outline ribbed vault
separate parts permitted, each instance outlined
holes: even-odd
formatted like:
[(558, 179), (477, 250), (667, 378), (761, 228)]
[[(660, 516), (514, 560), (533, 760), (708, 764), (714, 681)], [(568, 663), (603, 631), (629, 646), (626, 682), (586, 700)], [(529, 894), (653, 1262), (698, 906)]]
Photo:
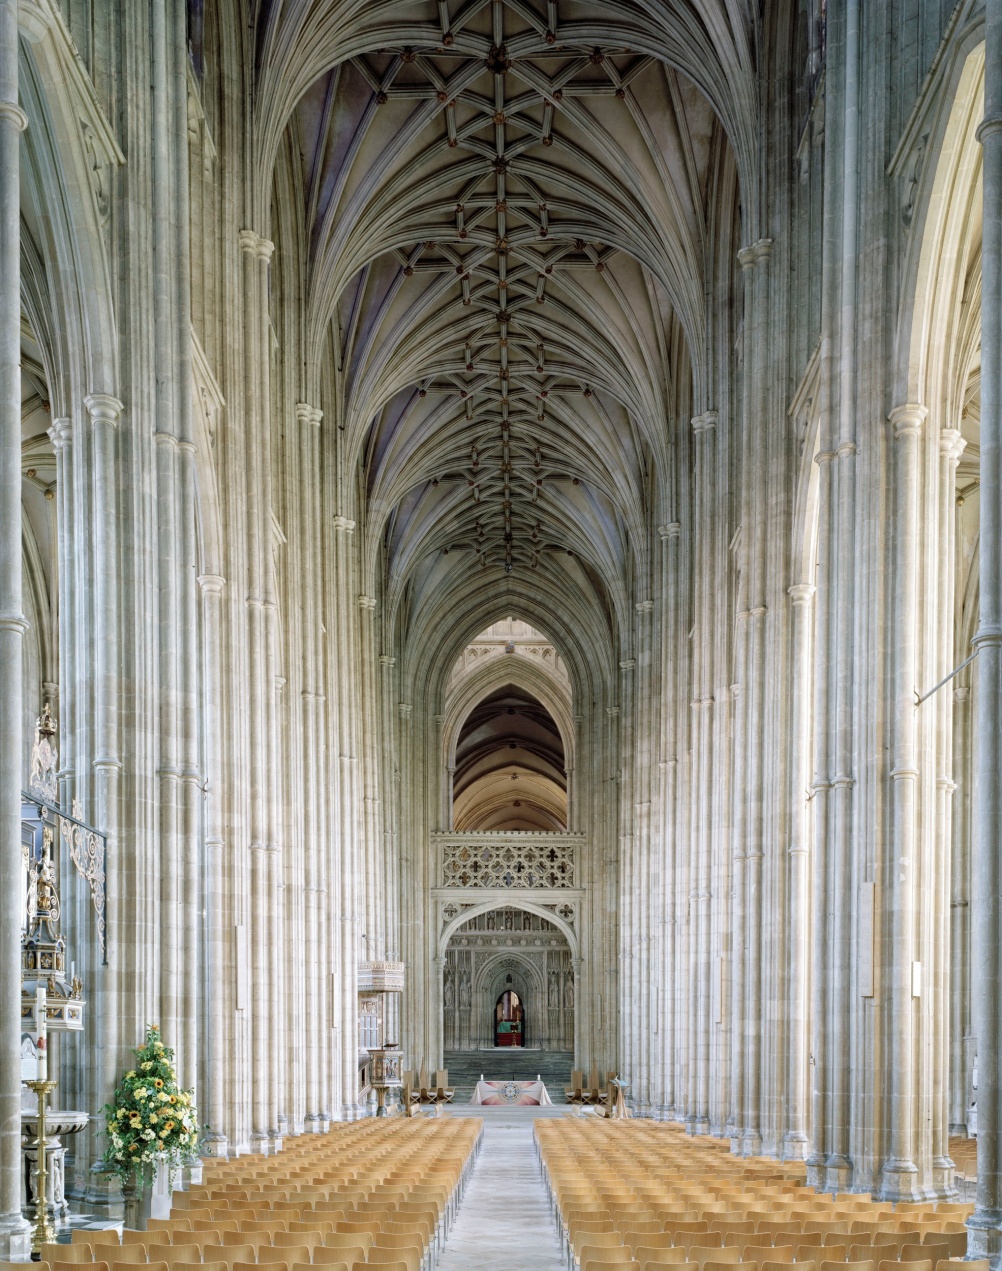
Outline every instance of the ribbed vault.
[(456, 607), (480, 574), (493, 581), (517, 575), (519, 591), (547, 596), (570, 612), (598, 615), (606, 647), (615, 649), (648, 570), (652, 520), (672, 499), (672, 424), (703, 392), (710, 174), (731, 130), (719, 121), (735, 108), (722, 65), (743, 66), (744, 27), (736, 12), (704, 6), (587, 5), (567, 0), (443, 0), (432, 3), (291, 6), (266, 32), (261, 77), (284, 75), (283, 87), (261, 101), (288, 103), (286, 143), (306, 210), (307, 358), (321, 377), (334, 373), (342, 505), (363, 493), (363, 570), (381, 592), (386, 624), (408, 637)]
[(555, 721), (543, 705), (512, 683), (482, 699), (465, 720), (457, 742), (453, 780), (454, 826), (457, 830), (520, 830), (561, 831), (567, 828), (567, 797), (563, 747)]

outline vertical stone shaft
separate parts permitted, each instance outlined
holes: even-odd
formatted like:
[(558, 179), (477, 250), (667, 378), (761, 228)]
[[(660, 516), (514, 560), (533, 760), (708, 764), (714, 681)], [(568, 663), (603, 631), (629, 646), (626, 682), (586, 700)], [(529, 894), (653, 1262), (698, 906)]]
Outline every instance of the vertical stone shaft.
[(677, 1114), (678, 1091), (676, 1085), (675, 1042), (677, 1018), (675, 985), (679, 970), (676, 936), (676, 879), (678, 848), (677, 823), (678, 780), (679, 674), (673, 652), (678, 638), (680, 590), (678, 565), (680, 525), (675, 522), (658, 528), (662, 547), (661, 585), (662, 608), (661, 675), (663, 707), (662, 746), (661, 842), (662, 873), (661, 950), (659, 973), (661, 980), (661, 1004), (658, 1020), (662, 1075), (662, 1115)]
[(270, 963), (268, 948), (270, 932), (270, 869), (269, 850), (272, 845), (270, 752), (268, 726), (270, 716), (269, 701), (274, 695), (269, 615), (270, 505), (267, 494), (270, 447), (268, 443), (268, 376), (267, 265), (274, 246), (253, 231), (243, 230), (239, 235), (243, 267), (245, 393), (247, 536), (246, 612), (248, 637), (249, 753), (250, 816), (249, 833), (251, 979), (254, 987), (249, 1004), (251, 1027), (251, 1061), (255, 1077), (252, 1087), (252, 1135), (260, 1150), (267, 1150), (273, 1126), (271, 1034)]
[[(934, 882), (929, 899), (934, 908), (935, 978), (932, 1014), (934, 1033), (932, 1079), (924, 1084), (932, 1087), (932, 1158), (937, 1194), (945, 1196), (947, 1189), (952, 1189), (952, 1163), (949, 1158), (950, 1036), (952, 1005), (950, 990), (952, 899), (951, 863), (953, 828), (954, 779), (953, 686), (949, 684), (936, 694), (936, 821), (934, 851)], [(940, 433), (938, 497), (938, 583), (936, 628), (937, 682), (953, 669), (956, 573), (956, 469), (965, 444), (959, 430), (945, 427)], [(961, 1047), (965, 1029), (960, 1025)], [(965, 958), (958, 945), (957, 958)]]
[[(695, 617), (701, 635), (694, 650), (692, 673), (692, 767), (691, 772), (692, 844), (689, 861), (688, 916), (690, 964), (689, 991), (690, 997), (689, 1062), (691, 1076), (687, 1119), (693, 1133), (709, 1132), (709, 1087), (711, 984), (710, 899), (713, 832), (713, 634), (714, 610), (712, 586), (698, 588)], [(714, 533), (717, 411), (710, 410), (692, 419), (696, 532), (695, 577), (712, 579)]]
[(357, 965), (359, 958), (359, 928), (358, 823), (356, 814), (353, 716), (356, 700), (352, 683), (352, 655), (357, 649), (351, 633), (356, 625), (352, 552), (352, 537), (356, 522), (339, 515), (334, 522), (334, 578), (337, 589), (336, 638), (333, 666), (337, 684), (336, 710), (339, 816), (338, 821), (340, 908), (337, 913), (340, 955), (341, 1028), (339, 1062), (343, 1116), (353, 1119), (357, 1109)]
[(971, 925), (972, 1003), (979, 1069), (976, 1209), (968, 1222), (970, 1256), (990, 1258), (994, 1269), (1002, 1257), (1002, 1104), (1000, 1098), (1002, 1031), (999, 996), (1002, 962), (999, 928), (1002, 921), (1002, 212), (1002, 0), (985, 0), (985, 116), (978, 133), (982, 146), (983, 180), (979, 587), (980, 613), (974, 644), (978, 652), (975, 704), (975, 743), (972, 778), (973, 792)]
[(789, 1045), (787, 1077), (788, 1101), (783, 1147), (784, 1158), (803, 1158), (806, 1154), (810, 1116), (807, 1081), (808, 1065), (809, 986), (811, 982), (809, 904), (810, 865), (807, 846), (808, 836), (806, 797), (809, 775), (807, 760), (810, 712), (809, 696), (813, 585), (805, 582), (789, 587), (793, 613), (791, 682), (794, 695), (790, 717), (792, 757), (790, 766), (789, 799), (790, 836), (788, 849), (789, 959), (787, 1014)]
[(766, 269), (772, 246), (771, 239), (762, 239), (737, 254), (745, 280), (745, 474), (747, 493), (742, 533), (745, 540), (745, 674), (741, 689), (746, 697), (744, 747), (746, 758), (744, 833), (744, 1012), (743, 1099), (741, 1109), (744, 1153), (756, 1155), (761, 1147), (762, 901), (763, 846), (766, 767), (764, 754), (766, 702), (765, 697), (766, 655), (766, 568), (769, 448), (764, 442), (769, 433), (763, 355), (767, 343), (766, 330), (768, 291)]
[(0, 854), (0, 1015), (0, 1251), (7, 1260), (28, 1258), (27, 1226), (20, 1214), (21, 1125), (20, 1120), (20, 942), (22, 897), (20, 847), (20, 806), (23, 712), (23, 639), (27, 624), (22, 614), (20, 308), (20, 219), (19, 138), (27, 122), (18, 105), (18, 57), (17, 0), (0, 0), (0, 319), (0, 830), (2, 845)]
[(919, 441), (926, 408), (908, 403), (892, 411), (894, 478), (893, 570), (894, 654), (891, 761), (892, 864), (886, 884), (890, 924), (889, 973), (890, 1025), (888, 1055), (890, 1079), (890, 1153), (884, 1165), (883, 1191), (889, 1199), (914, 1199), (917, 1168), (913, 1160), (914, 1048), (915, 1009), (913, 1000), (912, 965), (915, 953), (916, 847), (917, 779), (915, 683), (917, 676), (918, 505)]
[(226, 581), (219, 575), (201, 575), (198, 580), (202, 596), (202, 627), (204, 634), (204, 666), (207, 726), (203, 738), (205, 770), (208, 790), (205, 825), (205, 906), (211, 919), (206, 928), (207, 964), (200, 979), (204, 1000), (205, 1035), (202, 1049), (205, 1086), (202, 1104), (209, 1128), (206, 1140), (207, 1155), (228, 1156), (227, 1119), (228, 1058), (231, 1052), (226, 1021), (233, 1017), (232, 978), (235, 973), (232, 952), (233, 913), (225, 883), (224, 860), (225, 849), (223, 807), (224, 761), (222, 751), (223, 719), (222, 593)]
[(303, 778), (302, 910), (298, 916), (289, 915), (302, 932), (305, 975), (302, 991), (302, 1059), (293, 1061), (301, 1067), (304, 1086), (304, 1128), (312, 1132), (320, 1131), (320, 1082), (319, 1061), (321, 1046), (318, 1009), (325, 970), (320, 954), (320, 930), (319, 856), (323, 832), (317, 816), (317, 803), (322, 776), (317, 767), (318, 751), (317, 610), (320, 581), (315, 572), (318, 525), (309, 514), (316, 487), (318, 430), (322, 414), (306, 403), (298, 403), (296, 410), (299, 433), (299, 475), (302, 489), (311, 491), (298, 519), (303, 597), (302, 639), (304, 672), (301, 709), (303, 740)]

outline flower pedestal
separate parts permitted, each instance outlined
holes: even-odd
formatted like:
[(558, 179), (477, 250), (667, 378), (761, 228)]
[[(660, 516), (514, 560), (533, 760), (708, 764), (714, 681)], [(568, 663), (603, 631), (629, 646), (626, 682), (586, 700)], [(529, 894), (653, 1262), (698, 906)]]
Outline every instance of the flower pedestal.
[(186, 1166), (193, 1173), (198, 1172), (197, 1145), (197, 1116), (192, 1091), (179, 1090), (173, 1063), (173, 1051), (161, 1041), (158, 1025), (148, 1026), (145, 1044), (135, 1051), (135, 1067), (126, 1072), (115, 1091), (113, 1102), (106, 1106), (108, 1147), (103, 1162), (121, 1178), (126, 1210), (125, 1225), (130, 1228), (145, 1229), (149, 1218), (169, 1218), (174, 1180), (183, 1181)]
[(143, 1167), (122, 1185), (124, 1204), (124, 1225), (126, 1229), (146, 1230), (150, 1219), (162, 1219), (170, 1217), (172, 1199), (171, 1170), (168, 1162), (164, 1160)]

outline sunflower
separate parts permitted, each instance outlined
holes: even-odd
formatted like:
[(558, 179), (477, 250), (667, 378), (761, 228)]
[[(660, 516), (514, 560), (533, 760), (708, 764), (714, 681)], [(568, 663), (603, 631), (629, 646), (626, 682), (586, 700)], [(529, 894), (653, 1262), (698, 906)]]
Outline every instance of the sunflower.
[(163, 1080), (159, 1078), (155, 1078), (153, 1084), (157, 1089), (161, 1089), (163, 1086)]

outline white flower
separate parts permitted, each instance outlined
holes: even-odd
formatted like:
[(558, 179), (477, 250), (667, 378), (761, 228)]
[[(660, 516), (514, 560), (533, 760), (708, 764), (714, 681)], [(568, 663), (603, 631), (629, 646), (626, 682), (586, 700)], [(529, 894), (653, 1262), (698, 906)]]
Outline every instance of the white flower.
[(152, 1140), (156, 1137), (152, 1129), (147, 1129), (142, 1132), (141, 1137), (148, 1141)]
[(147, 1088), (143, 1087), (138, 1087), (135, 1092), (135, 1097), (140, 1100), (146, 1098), (148, 1094)]

